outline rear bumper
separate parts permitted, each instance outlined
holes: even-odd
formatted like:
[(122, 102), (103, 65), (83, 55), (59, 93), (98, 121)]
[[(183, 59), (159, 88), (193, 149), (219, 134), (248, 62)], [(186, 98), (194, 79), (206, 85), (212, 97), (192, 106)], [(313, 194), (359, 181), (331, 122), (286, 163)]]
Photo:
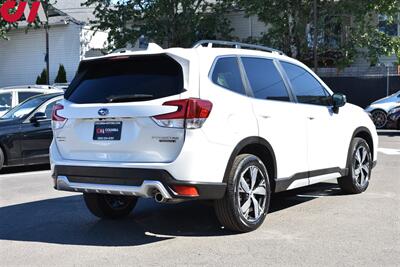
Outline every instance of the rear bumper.
[[(100, 167), (93, 167), (54, 165), (52, 176), (54, 180), (55, 189), (59, 190), (77, 192), (100, 193), (118, 195), (132, 195), (140, 197), (153, 197), (158, 192), (162, 194), (165, 199), (220, 199), (224, 196), (226, 188), (226, 183), (207, 183), (180, 181), (173, 178), (166, 170), (154, 169), (122, 168)], [(178, 195), (172, 188), (177, 185), (184, 186), (191, 186), (197, 189), (199, 196), (194, 197), (182, 196)]]

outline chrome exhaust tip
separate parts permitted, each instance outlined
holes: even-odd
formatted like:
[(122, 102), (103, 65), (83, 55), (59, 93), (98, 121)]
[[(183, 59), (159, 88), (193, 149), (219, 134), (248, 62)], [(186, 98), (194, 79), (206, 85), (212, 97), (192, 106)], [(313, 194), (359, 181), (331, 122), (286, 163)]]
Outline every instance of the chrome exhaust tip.
[(166, 200), (163, 195), (159, 192), (157, 192), (154, 196), (155, 201), (158, 203), (165, 203), (166, 201)]

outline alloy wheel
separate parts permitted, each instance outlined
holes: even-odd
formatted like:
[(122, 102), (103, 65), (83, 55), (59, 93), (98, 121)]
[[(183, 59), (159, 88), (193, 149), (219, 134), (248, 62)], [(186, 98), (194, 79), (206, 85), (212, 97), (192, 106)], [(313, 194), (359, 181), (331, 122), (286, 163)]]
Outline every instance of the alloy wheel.
[(354, 155), (353, 166), (353, 176), (358, 186), (363, 187), (364, 187), (367, 182), (368, 182), (370, 174), (370, 160), (371, 156), (367, 150), (364, 146), (359, 146), (356, 151)]
[(376, 127), (376, 128), (380, 129), (384, 127), (386, 125), (387, 121), (387, 116), (385, 112), (381, 110), (377, 110), (373, 112), (372, 113), (372, 118), (374, 123)]
[(252, 165), (247, 168), (241, 173), (240, 178), (238, 185), (237, 195), (239, 206), (239, 212), (247, 221), (251, 222), (255, 222), (262, 217), (265, 211), (266, 207), (267, 194), (266, 183), (265, 177), (261, 171), (257, 166)]

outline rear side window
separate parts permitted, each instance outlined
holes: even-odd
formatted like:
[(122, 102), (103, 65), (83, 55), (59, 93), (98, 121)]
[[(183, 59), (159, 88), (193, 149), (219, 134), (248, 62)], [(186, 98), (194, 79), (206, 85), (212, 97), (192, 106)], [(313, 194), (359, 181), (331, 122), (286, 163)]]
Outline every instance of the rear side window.
[(324, 87), (306, 70), (300, 67), (290, 63), (281, 62), (283, 67), (287, 74), (292, 86), (293, 92), (296, 96), (299, 103), (300, 103), (329, 106), (330, 104), (330, 98)]
[(0, 93), (0, 111), (9, 110), (7, 109), (11, 108), (12, 102), (12, 94), (10, 93)]
[(18, 92), (18, 99), (19, 103), (20, 103), (26, 100), (31, 97), (41, 94), (42, 93), (36, 92)]
[(151, 100), (179, 94), (184, 91), (183, 84), (183, 73), (180, 64), (171, 58), (165, 55), (157, 55), (153, 56), (144, 56), (118, 57), (84, 62), (80, 67), (77, 75), (66, 93), (66, 99), (72, 102), (80, 104), (91, 103), (133, 102)]
[(275, 65), (273, 61), (269, 59), (253, 58), (248, 58), (244, 57), (242, 60), (247, 76), (255, 98), (269, 100), (288, 101), (289, 103), (290, 98), (286, 87), (282, 78)]
[(217, 60), (213, 70), (212, 77), (212, 81), (216, 84), (229, 90), (243, 95), (246, 95), (242, 80), (241, 75), (238, 64), (238, 61), (236, 57), (225, 57)]

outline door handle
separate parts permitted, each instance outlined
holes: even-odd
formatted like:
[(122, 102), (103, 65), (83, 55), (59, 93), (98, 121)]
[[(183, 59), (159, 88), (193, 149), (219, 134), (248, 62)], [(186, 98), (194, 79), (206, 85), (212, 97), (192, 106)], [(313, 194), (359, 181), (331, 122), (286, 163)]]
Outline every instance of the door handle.
[(267, 119), (271, 118), (271, 116), (267, 115), (261, 115), (262, 118)]
[(308, 117), (309, 120), (315, 120), (315, 118), (313, 117)]

